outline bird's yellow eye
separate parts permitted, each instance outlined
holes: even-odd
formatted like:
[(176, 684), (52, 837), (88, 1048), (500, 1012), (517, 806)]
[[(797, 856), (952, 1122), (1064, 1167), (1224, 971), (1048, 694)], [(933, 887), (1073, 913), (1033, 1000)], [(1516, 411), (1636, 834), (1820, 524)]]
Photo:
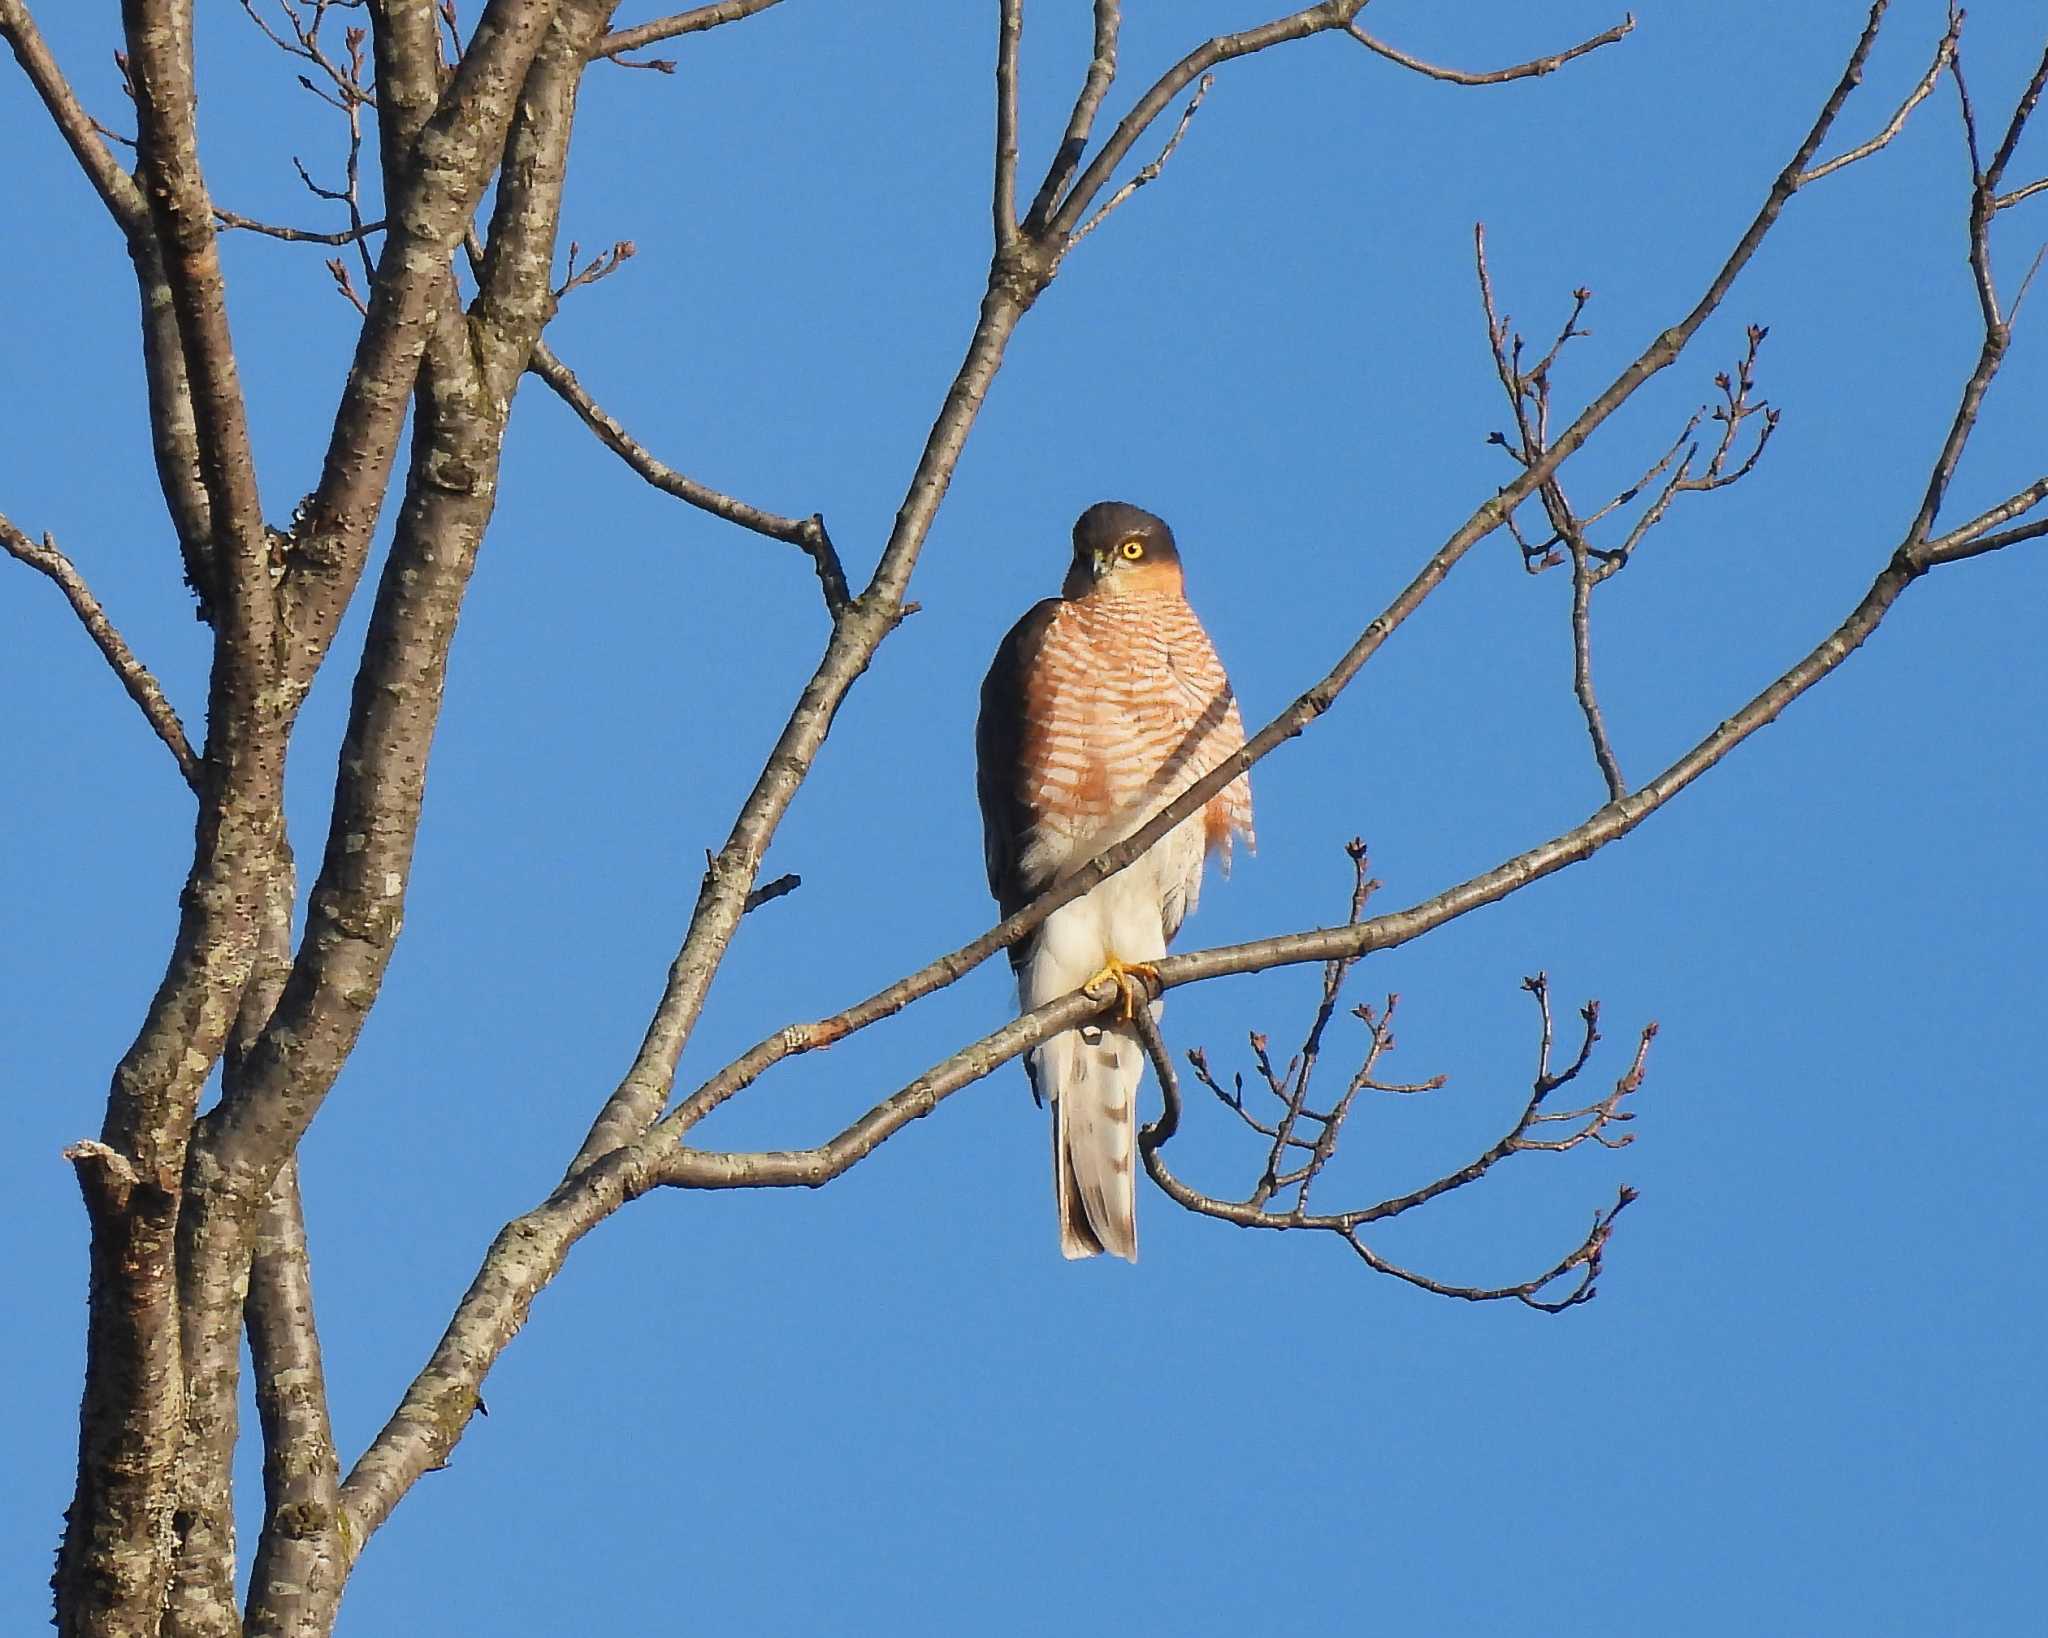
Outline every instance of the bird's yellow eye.
[(1137, 560), (1143, 556), (1144, 548), (1142, 541), (1133, 537), (1122, 542), (1119, 548), (1121, 556), (1127, 560)]

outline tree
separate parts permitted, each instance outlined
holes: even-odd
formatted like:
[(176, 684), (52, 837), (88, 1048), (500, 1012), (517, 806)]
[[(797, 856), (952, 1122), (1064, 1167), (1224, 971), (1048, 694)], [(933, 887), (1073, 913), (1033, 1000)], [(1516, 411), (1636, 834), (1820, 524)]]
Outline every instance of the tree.
[[(60, 1628), (78, 1632), (324, 1631), (367, 1538), (463, 1436), (489, 1371), (578, 1240), (650, 1191), (818, 1186), (1103, 997), (1080, 994), (944, 1052), (885, 1046), (896, 1090), (802, 1148), (704, 1148), (684, 1136), (781, 1064), (874, 1027), (974, 970), (1090, 877), (817, 1023), (751, 1019), (758, 1042), (673, 1085), (735, 938), (794, 878), (767, 879), (767, 856), (857, 685), (912, 610), (910, 583), (1008, 345), (1098, 226), (1107, 239), (1196, 124), (1212, 78), (1344, 45), (1348, 72), (1450, 75), (1365, 31), (1355, 5), (1321, 4), (1127, 73), (1148, 89), (1116, 101), (1120, 8), (1097, 5), (1094, 48), (1056, 142), (1031, 149), (1020, 133), (1020, 5), (998, 8), (993, 256), (973, 333), (890, 525), (870, 532), (850, 574), (822, 514), (772, 513), (681, 476), (623, 430), (542, 337), (563, 299), (621, 269), (629, 241), (592, 260), (558, 251), (569, 134), (585, 79), (627, 54), (770, 9), (731, 3), (615, 31), (609, 5), (492, 4), (470, 26), (423, 5), (309, 8), (255, 13), (347, 124), (332, 279), (360, 311), (344, 386), (324, 401), (317, 478), (287, 518), (242, 377), (222, 269), (235, 233), (278, 235), (276, 221), (229, 210), (198, 155), (191, 8), (135, 2), (124, 13), (138, 168), (127, 170), (18, 4), (0, 27), (135, 263), (156, 477), (210, 648), (203, 749), (192, 750), (149, 666), (119, 638), (59, 543), (20, 518), (3, 526), (10, 552), (58, 582), (194, 790), (199, 821), (169, 965), (114, 1076), (101, 1135), (70, 1150), (91, 1221), (92, 1278), (78, 1485), (56, 1574)], [(645, 1038), (548, 1197), (497, 1236), (440, 1344), (343, 1478), (329, 1429), (296, 1158), (379, 1002), (414, 886), (426, 776), (463, 603), (498, 504), (515, 390), (530, 371), (656, 488), (807, 559), (826, 635), (704, 879)], [(1338, 662), (1247, 746), (1250, 761), (1305, 730), (1480, 543), (1511, 536), (1540, 584), (1566, 581), (1574, 705), (1603, 780), (1603, 805), (1398, 910), (1368, 915), (1366, 857), (1355, 849), (1348, 921), (1177, 956), (1160, 969), (1166, 987), (1302, 963), (1329, 964), (1295, 1067), (1254, 1043), (1252, 1094), (1204, 1056), (1195, 1072), (1262, 1140), (1239, 1189), (1197, 1189), (1171, 1161), (1180, 1092), (1164, 1042), (1154, 1052), (1167, 1103), (1145, 1155), (1155, 1182), (1198, 1214), (1337, 1235), (1377, 1268), (1391, 1264), (1368, 1227), (1476, 1179), (1539, 1131), (1608, 1142), (1645, 1065), (1646, 1032), (1575, 1121), (1543, 1126), (1555, 1080), (1589, 1061), (1574, 1045), (1554, 1057), (1548, 987), (1536, 980), (1544, 1058), (1509, 1130), (1430, 1186), (1332, 1212), (1322, 1171), (1355, 1097), (1383, 1081), (1393, 999), (1367, 1010), (1360, 1076), (1331, 1092), (1308, 1081), (1351, 963), (1447, 926), (1625, 837), (1846, 660), (1911, 588), (2048, 531), (2034, 469), (1986, 475), (1981, 500), (1950, 490), (2007, 352), (2028, 269), (1999, 259), (2005, 216), (2037, 193), (2014, 159), (2045, 72), (1965, 117), (1969, 165), (1952, 238), (1971, 268), (1979, 345), (1957, 372), (1893, 537), (1865, 548), (1868, 589), (1795, 663), (1707, 708), (1720, 723), (1635, 785), (1594, 689), (1591, 610), (1651, 530), (1727, 500), (1700, 496), (1770, 465), (1764, 329), (1730, 328), (1722, 304), (1755, 257), (1835, 175), (1877, 165), (1945, 76), (1960, 95), (1959, 18), (1931, 31), (1897, 98), (1855, 94), (1885, 17), (1879, 4), (1803, 112), (1760, 206), (1606, 372), (1582, 363), (1586, 293), (1525, 344), (1476, 246), (1489, 364), (1504, 394), (1490, 485), (1405, 573)], [(302, 893), (287, 836), (287, 757), (333, 652), (355, 665), (321, 862)], [(1579, 505), (1561, 470), (1672, 365), (1716, 378), (1707, 417), (1603, 438), (1610, 508)], [(1413, 1274), (1456, 1295), (1574, 1304), (1590, 1293), (1624, 1191), (1560, 1250), (1497, 1284)], [(246, 1330), (265, 1461), (265, 1508), (240, 1613), (232, 1519), (240, 1345)], [(873, 921), (874, 899), (816, 908), (807, 938), (836, 949)], [(1618, 26), (1490, 77), (1531, 80), (1624, 39)], [(1096, 869), (1113, 870), (1209, 793), (1197, 786)], [(345, 622), (354, 589), (374, 567), (377, 592), (359, 641)], [(1284, 1217), (1290, 1155), (1318, 1216)], [(771, 654), (741, 650), (747, 685), (770, 689)], [(395, 488), (389, 546), (376, 531)]]

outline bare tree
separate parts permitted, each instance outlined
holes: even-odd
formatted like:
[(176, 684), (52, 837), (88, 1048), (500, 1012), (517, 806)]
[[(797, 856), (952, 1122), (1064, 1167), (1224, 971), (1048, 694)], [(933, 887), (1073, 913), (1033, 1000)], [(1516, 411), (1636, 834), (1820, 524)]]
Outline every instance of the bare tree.
[[(1642, 1026), (1600, 1092), (1556, 1106), (1594, 1067), (1598, 1004), (1562, 1060), (1545, 978), (1527, 981), (1539, 1016), (1530, 1096), (1499, 1138), (1461, 1167), (1382, 1201), (1330, 1206), (1324, 1180), (1347, 1118), (1365, 1096), (1422, 1096), (1436, 1083), (1383, 1079), (1397, 1001), (1362, 1007), (1364, 1061), (1331, 1092), (1315, 1076), (1351, 968), (1580, 861), (1639, 826), (1845, 660), (1928, 573), (2047, 534), (2048, 475), (2019, 475), (2006, 499), (1958, 521), (1943, 502), (2005, 354), (2028, 278), (2002, 285), (1992, 255), (2001, 215), (2045, 186), (2010, 174), (2048, 73), (2048, 51), (2015, 106), (1986, 114), (1965, 93), (1955, 12), (1904, 104), (1862, 116), (1854, 96), (1888, 8), (1877, 0), (1754, 216), (1684, 309), (1601, 390), (1567, 404), (1557, 368), (1579, 334), (1586, 290), (1540, 353), (1501, 314), (1480, 234), (1476, 305), (1507, 405), (1503, 474), (1315, 685), (1126, 841), (998, 926), (825, 1019), (789, 1022), (690, 1089), (675, 1087), (677, 1064), (744, 916), (798, 884), (762, 878), (765, 855), (855, 684), (908, 612), (911, 578), (1005, 349), (1075, 247), (1163, 172), (1213, 84), (1236, 60), (1328, 34), (1356, 43), (1359, 72), (1404, 72), (1477, 88), (1549, 74), (1627, 37), (1631, 20), (1519, 66), (1475, 71), (1423, 61), (1363, 28), (1364, 0), (1328, 0), (1192, 46), (1107, 122), (1119, 74), (1120, 5), (1095, 0), (1092, 52), (1057, 149), (1020, 175), (1021, 0), (998, 0), (991, 199), (994, 249), (973, 332), (868, 578), (856, 588), (822, 515), (781, 516), (665, 464), (604, 409), (543, 337), (563, 297), (614, 273), (634, 252), (624, 240), (591, 257), (557, 245), (568, 144), (584, 75), (616, 64), (668, 70), (647, 48), (766, 11), (776, 0), (730, 0), (619, 28), (608, 0), (490, 0), (468, 25), (450, 0), (245, 0), (245, 8), (342, 122), (341, 185), (306, 184), (345, 225), (319, 230), (252, 219), (217, 202), (198, 158), (192, 0), (125, 0), (123, 66), (134, 101), (133, 167), (75, 93), (21, 0), (0, 0), (0, 30), (134, 261), (157, 478), (213, 654), (201, 748), (56, 540), (0, 518), (7, 551), (57, 584), (195, 793), (198, 820), (180, 920), (163, 978), (113, 1076), (101, 1133), (70, 1148), (91, 1225), (90, 1316), (78, 1479), (55, 1575), (59, 1629), (74, 1634), (325, 1633), (366, 1542), (464, 1433), (490, 1369), (584, 1233), (647, 1192), (825, 1185), (955, 1093), (1117, 998), (1080, 990), (943, 1055), (813, 1147), (748, 1153), (693, 1145), (696, 1125), (784, 1062), (883, 1023), (971, 971), (1141, 853), (1229, 781), (1314, 722), (1482, 539), (1512, 532), (1529, 572), (1569, 570), (1575, 691), (1607, 800), (1574, 826), (1408, 907), (1375, 913), (1362, 843), (1343, 923), (1168, 958), (1156, 972), (1163, 989), (1290, 964), (1322, 964), (1320, 1001), (1285, 1066), (1253, 1035), (1251, 1083), (1190, 1053), (1196, 1077), (1253, 1136), (1243, 1195), (1227, 1199), (1181, 1179), (1166, 1159), (1183, 1110), (1173, 1055), (1146, 1025), (1165, 1108), (1141, 1143), (1148, 1172), (1178, 1205), (1247, 1229), (1335, 1234), (1371, 1269), (1448, 1296), (1564, 1310), (1591, 1297), (1627, 1188), (1599, 1209), (1579, 1242), (1537, 1255), (1524, 1279), (1464, 1286), (1395, 1263), (1372, 1243), (1374, 1226), (1476, 1183), (1511, 1155), (1622, 1143), (1655, 1028)], [(595, 1112), (555, 1191), (498, 1233), (437, 1345), (376, 1438), (344, 1467), (330, 1430), (295, 1157), (383, 987), (412, 875), (426, 770), (463, 597), (495, 507), (506, 424), (526, 372), (560, 396), (632, 473), (691, 507), (804, 553), (815, 571), (830, 636), (705, 877), (641, 1047)], [(1679, 361), (1802, 192), (1882, 152), (1946, 75), (1960, 98), (1969, 156), (1965, 236), (1983, 332), (1913, 512), (1881, 549), (1869, 591), (1808, 653), (1667, 766), (1631, 786), (1595, 689), (1590, 604), (1674, 510), (1751, 472), (1778, 422), (1757, 391), (1761, 327), (1715, 377), (1720, 400), (1638, 461), (1641, 477), (1592, 507), (1566, 492), (1564, 467), (1650, 380)], [(218, 248), (230, 231), (319, 244), (361, 323), (317, 478), (285, 516), (254, 456)], [(397, 523), (360, 652), (326, 844), (302, 925), (283, 817), (283, 778), (302, 704), (329, 657), (394, 483)], [(255, 1371), (266, 1508), (246, 1601), (237, 1601), (231, 1478), (242, 1336)]]

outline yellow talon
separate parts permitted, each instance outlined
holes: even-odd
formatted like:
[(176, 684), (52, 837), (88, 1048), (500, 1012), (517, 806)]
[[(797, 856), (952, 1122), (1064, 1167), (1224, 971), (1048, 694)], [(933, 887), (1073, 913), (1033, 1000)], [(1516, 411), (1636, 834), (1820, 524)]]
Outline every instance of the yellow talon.
[(1119, 998), (1118, 1021), (1128, 1024), (1134, 1020), (1141, 984), (1146, 987), (1144, 999), (1149, 1004), (1151, 988), (1160, 986), (1159, 973), (1150, 963), (1125, 963), (1111, 955), (1102, 969), (1088, 979), (1080, 988), (1092, 993), (1098, 985), (1107, 982), (1114, 984)]

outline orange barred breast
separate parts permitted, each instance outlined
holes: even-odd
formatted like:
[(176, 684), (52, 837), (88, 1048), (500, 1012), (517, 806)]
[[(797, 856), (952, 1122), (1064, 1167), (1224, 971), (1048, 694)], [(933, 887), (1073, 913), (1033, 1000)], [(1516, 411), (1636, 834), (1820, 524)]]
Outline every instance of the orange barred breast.
[[(1243, 745), (1243, 730), (1237, 701), (1221, 662), (1193, 610), (1178, 592), (1145, 590), (1116, 595), (1098, 594), (1060, 604), (1025, 676), (1021, 792), (1039, 828), (1077, 840), (1152, 813)], [(1249, 780), (1241, 775), (1208, 803), (1202, 816), (1205, 844), (1228, 859), (1233, 833), (1253, 842)]]

